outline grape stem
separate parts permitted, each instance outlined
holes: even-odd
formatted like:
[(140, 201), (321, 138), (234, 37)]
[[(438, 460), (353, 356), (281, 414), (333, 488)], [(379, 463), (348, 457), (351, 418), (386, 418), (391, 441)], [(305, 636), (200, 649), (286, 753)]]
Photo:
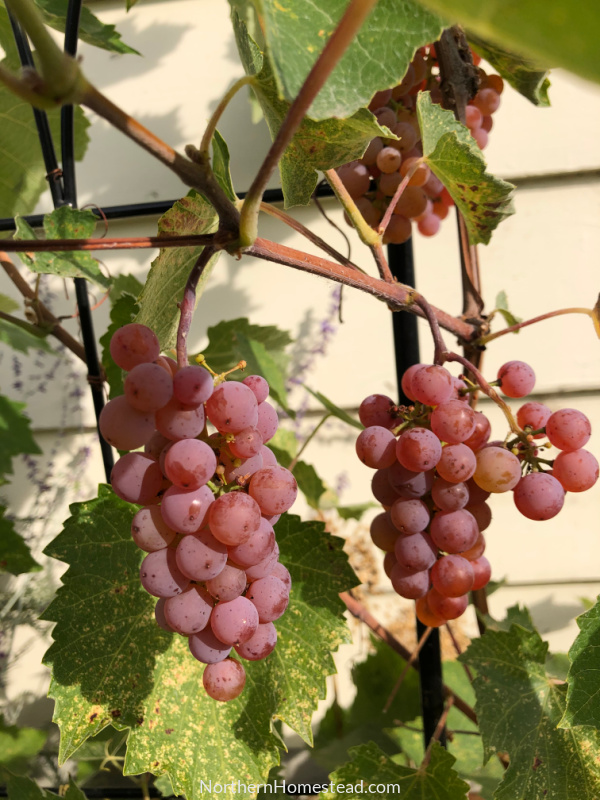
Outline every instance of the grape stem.
[(435, 730), (427, 747), (425, 754), (418, 771), (422, 772), (426, 771), (428, 765), (431, 758), (433, 743), (439, 740), (444, 730), (449, 713), (454, 703), (454, 699), (452, 696), (448, 696), (446, 701), (444, 710), (439, 720)]
[(383, 237), (393, 214), (394, 209), (412, 177), (420, 165), (425, 162), (424, 159), (418, 159), (409, 169), (403, 179), (398, 186), (379, 226), (377, 230), (378, 234)]
[(208, 264), (213, 255), (217, 252), (215, 248), (205, 247), (200, 254), (195, 263), (188, 277), (184, 291), (182, 300), (179, 304), (180, 314), (180, 319), (177, 334), (177, 362), (179, 369), (188, 366), (187, 345), (187, 340), (190, 328), (196, 301), (196, 290), (198, 282), (205, 268)]
[(433, 629), (431, 626), (426, 628), (407, 662), (404, 667), (386, 702), (382, 713), (386, 714), (389, 710), (400, 688), (414, 661), (415, 661)]
[(294, 468), (298, 462), (302, 454), (312, 440), (316, 435), (319, 430), (330, 417), (332, 415), (327, 412), (312, 431), (305, 440), (302, 445), (296, 456), (292, 460), (288, 468), (290, 472), (293, 472)]
[(594, 319), (595, 314), (594, 309), (579, 307), (573, 307), (569, 308), (565, 308), (546, 313), (503, 329), (494, 333), (491, 333), (477, 339), (473, 344), (483, 346), (496, 339), (506, 334), (516, 332), (527, 326), (555, 317), (568, 314), (584, 314)]
[(347, 215), (349, 217), (361, 240), (364, 244), (370, 247), (381, 242), (381, 238), (377, 232), (366, 222), (352, 197), (341, 180), (336, 170), (330, 169), (324, 172), (326, 178)]
[(222, 115), (230, 101), (241, 88), (253, 82), (254, 77), (247, 75), (235, 81), (235, 82), (226, 93), (218, 104), (209, 121), (203, 135), (200, 146), (200, 153), (204, 153), (208, 159), (210, 157), (209, 148), (218, 123)]

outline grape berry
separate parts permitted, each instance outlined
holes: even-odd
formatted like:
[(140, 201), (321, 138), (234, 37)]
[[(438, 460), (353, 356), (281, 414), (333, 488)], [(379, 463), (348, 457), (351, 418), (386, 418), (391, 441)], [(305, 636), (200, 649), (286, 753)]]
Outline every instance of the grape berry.
[[(482, 533), (491, 523), (490, 494), (512, 491), (515, 505), (520, 513), (532, 520), (549, 520), (562, 510), (566, 493), (589, 490), (598, 479), (599, 467), (594, 455), (583, 448), (591, 436), (591, 427), (586, 415), (572, 408), (553, 412), (542, 403), (527, 402), (517, 411), (517, 420), (523, 432), (503, 442), (490, 442), (491, 426), (485, 415), (469, 408), (467, 384), (439, 366), (419, 364), (407, 369), (401, 382), (403, 392), (415, 405), (398, 406), (387, 396), (378, 394), (367, 397), (360, 406), (359, 417), (365, 428), (356, 441), (357, 457), (375, 471), (371, 491), (385, 510), (372, 520), (370, 531), (374, 544), (385, 552), (384, 569), (395, 591), (402, 597), (416, 600), (416, 614), (424, 625), (437, 627), (462, 615), (468, 604), (468, 591), (484, 588), (491, 578), (491, 567), (484, 555), (485, 541)], [(515, 360), (501, 366), (496, 383), (507, 397), (522, 398), (534, 388), (535, 374), (529, 365)], [(539, 453), (553, 446), (561, 451), (552, 462), (541, 457)], [(548, 444), (538, 442), (546, 436)]]
[[(148, 327), (133, 323), (116, 330), (109, 347), (115, 364), (128, 372), (124, 382), (124, 395), (110, 400), (101, 413), (99, 425), (103, 437), (119, 450), (134, 450), (123, 455), (114, 466), (110, 480), (117, 496), (141, 507), (133, 518), (131, 530), (135, 543), (146, 553), (139, 572), (143, 588), (158, 599), (155, 609), (156, 622), (162, 629), (187, 636), (192, 656), (206, 665), (203, 675), (204, 690), (216, 701), (232, 700), (243, 691), (246, 676), (242, 664), (229, 656), (233, 648), (240, 658), (253, 661), (267, 658), (278, 642), (274, 623), (287, 608), (291, 586), (290, 574), (280, 562), (273, 526), (296, 499), (297, 485), (292, 473), (279, 465), (267, 444), (277, 429), (277, 412), (267, 401), (270, 386), (262, 376), (250, 375), (243, 382), (215, 380), (208, 370), (194, 364), (178, 370), (176, 362), (161, 355), (158, 339)], [(207, 422), (217, 430), (209, 434)]]

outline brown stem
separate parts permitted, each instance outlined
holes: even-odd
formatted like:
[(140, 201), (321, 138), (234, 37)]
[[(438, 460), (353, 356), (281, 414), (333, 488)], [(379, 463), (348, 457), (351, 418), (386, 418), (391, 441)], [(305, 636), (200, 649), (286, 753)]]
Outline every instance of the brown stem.
[(91, 84), (86, 84), (80, 102), (95, 112), (174, 172), (185, 184), (200, 191), (213, 206), (219, 215), (220, 227), (236, 238), (239, 228), (239, 213), (216, 180), (208, 162), (207, 154), (201, 154), (194, 148), (188, 149), (188, 159), (179, 153), (109, 100)]
[(218, 234), (202, 234), (200, 235), (176, 236), (130, 237), (116, 238), (62, 239), (2, 240), (2, 249), (6, 252), (39, 252), (117, 250), (160, 248), (195, 247), (204, 245), (223, 246), (225, 242), (225, 237)]
[(262, 196), (270, 178), (315, 98), (355, 37), (377, 0), (351, 0), (346, 10), (306, 78), (298, 94), (292, 103), (284, 120), (247, 194), (242, 208), (240, 220), (240, 235), (242, 246), (252, 245), (257, 237), (257, 219)]
[[(462, 650), (454, 633), (448, 622), (446, 622), (445, 626), (452, 642), (454, 649), (458, 656), (462, 655)], [(462, 662), (463, 667), (466, 674), (468, 678), (471, 683), (473, 682), (473, 677), (472, 673), (470, 669), (466, 663)]]
[[(378, 622), (362, 604), (353, 597), (351, 593), (343, 592), (340, 597), (352, 615), (365, 624), (376, 636), (387, 644), (406, 661), (410, 660), (411, 652), (396, 639), (393, 634)], [(455, 706), (474, 723), (478, 724), (477, 716), (473, 708), (447, 686), (443, 684), (443, 692), (446, 697), (452, 697)], [(419, 666), (417, 660), (411, 665), (414, 670), (419, 671)]]
[(23, 277), (5, 252), (0, 251), (0, 262), (4, 270), (23, 297), (31, 301), (40, 320), (43, 324), (43, 330), (47, 331), (57, 339), (75, 355), (87, 365), (86, 355), (83, 345), (79, 342), (61, 326), (59, 321), (37, 297), (36, 293)]
[(177, 359), (178, 367), (182, 368), (188, 365), (187, 348), (187, 340), (195, 307), (196, 299), (196, 290), (198, 282), (205, 268), (216, 251), (213, 247), (205, 247), (200, 254), (195, 263), (190, 273), (185, 286), (182, 300), (179, 304), (180, 314), (180, 319), (178, 327), (176, 348), (177, 350)]
[(262, 201), (261, 206), (261, 211), (283, 222), (294, 230), (302, 235), (341, 264), (364, 273), (364, 271), (351, 261), (297, 220), (283, 211), (268, 203)]
[(377, 230), (380, 235), (383, 236), (390, 222), (395, 207), (407, 186), (410, 180), (422, 162), (418, 159), (411, 167), (398, 186), (391, 201), (388, 206), (381, 222)]
[(389, 267), (389, 266), (382, 243), (378, 243), (370, 247), (373, 254), (381, 279), (388, 283), (394, 283), (394, 278)]
[(593, 318), (594, 314), (592, 309), (576, 307), (566, 308), (546, 313), (503, 329), (494, 333), (488, 334), (476, 340), (474, 344), (482, 346), (506, 334), (516, 332), (523, 328), (541, 321), (555, 317), (568, 314), (584, 314)]
[(432, 627), (427, 627), (418, 642), (410, 657), (400, 675), (389, 696), (383, 709), (384, 714), (388, 712), (400, 688), (411, 666), (418, 656), (422, 648), (429, 637), (433, 629)]
[(422, 310), (424, 315), (428, 322), (434, 343), (434, 364), (439, 365), (443, 364), (447, 350), (445, 343), (441, 334), (439, 323), (433, 308), (421, 294), (416, 293), (415, 298), (415, 302)]

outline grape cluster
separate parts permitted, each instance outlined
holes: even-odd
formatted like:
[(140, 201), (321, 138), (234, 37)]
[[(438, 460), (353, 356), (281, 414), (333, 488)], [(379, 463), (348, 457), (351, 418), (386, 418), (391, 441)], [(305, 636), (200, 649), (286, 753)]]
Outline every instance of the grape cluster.
[[(491, 425), (485, 414), (473, 410), (468, 403), (470, 387), (464, 378), (455, 378), (442, 366), (419, 364), (410, 367), (402, 377), (402, 391), (415, 405), (397, 406), (388, 396), (377, 394), (367, 397), (360, 406), (359, 417), (365, 427), (356, 440), (357, 457), (376, 471), (372, 480), (372, 493), (385, 510), (373, 519), (370, 530), (374, 544), (385, 552), (384, 567), (395, 591), (402, 597), (416, 600), (416, 615), (425, 625), (437, 627), (462, 615), (468, 605), (468, 591), (484, 588), (491, 578), (491, 566), (483, 554), (486, 546), (483, 534), (493, 517), (487, 501), (491, 494), (512, 491), (517, 510), (531, 520), (549, 520), (562, 509), (566, 493), (588, 490), (598, 480), (598, 461), (584, 448), (592, 431), (586, 415), (576, 409), (563, 409), (553, 412), (540, 402), (527, 402), (517, 410), (518, 434), (503, 441), (490, 441)], [(500, 367), (496, 383), (506, 397), (523, 398), (534, 388), (535, 374), (528, 364), (513, 360)], [(553, 445), (561, 451), (553, 461), (539, 456)]]
[[(159, 627), (188, 637), (191, 654), (206, 665), (202, 679), (208, 695), (221, 702), (237, 697), (245, 685), (243, 664), (229, 656), (233, 647), (239, 657), (252, 661), (266, 658), (276, 646), (277, 633), (273, 623), (286, 611), (292, 579), (280, 561), (273, 526), (295, 501), (298, 487), (292, 473), (278, 465), (275, 455), (266, 445), (278, 429), (277, 411), (266, 401), (270, 390), (266, 379), (252, 374), (240, 382), (215, 380), (208, 370), (195, 364), (179, 368), (173, 359), (161, 355), (157, 336), (148, 327), (133, 323), (116, 330), (110, 342), (111, 357), (126, 374), (123, 395), (110, 400), (100, 415), (99, 426), (104, 439), (119, 450), (130, 450), (116, 462), (111, 474), (112, 489), (125, 501), (141, 506), (133, 518), (131, 530), (135, 543), (148, 554), (141, 564), (140, 579), (145, 591), (159, 598), (154, 611)], [(217, 430), (208, 434), (207, 422)]]
[[(391, 130), (400, 139), (396, 140), (377, 137), (372, 140), (362, 158), (344, 165), (337, 169), (339, 177), (354, 200), (366, 222), (374, 228), (378, 226), (400, 183), (410, 171), (414, 171), (396, 205), (384, 236), (384, 243), (403, 243), (411, 237), (413, 220), (422, 236), (431, 236), (437, 233), (454, 201), (441, 182), (420, 159), (423, 155), (420, 130), (416, 112), (416, 95), (423, 90), (430, 90), (433, 102), (441, 103), (439, 68), (434, 44), (418, 50), (402, 82), (393, 89), (379, 92), (373, 98), (369, 106), (380, 124)], [(487, 74), (479, 67), (480, 88), (466, 107), (466, 124), (480, 149), (485, 148), (493, 125), (492, 114), (498, 109), (504, 82), (499, 75)], [(481, 60), (473, 53), (475, 64)]]

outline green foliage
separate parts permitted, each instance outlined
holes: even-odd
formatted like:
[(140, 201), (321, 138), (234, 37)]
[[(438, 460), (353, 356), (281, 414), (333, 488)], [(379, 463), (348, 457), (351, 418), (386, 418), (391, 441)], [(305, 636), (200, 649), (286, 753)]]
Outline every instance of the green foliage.
[(265, 378), (269, 384), (269, 394), (291, 417), (295, 416), (294, 412), (288, 407), (287, 394), (285, 386), (285, 373), (278, 362), (271, 354), (262, 342), (249, 338), (239, 330), (235, 332), (236, 345), (242, 359), (246, 361), (246, 374), (258, 374)]
[(344, 506), (337, 506), (337, 511), (341, 518), (345, 520), (351, 519), (360, 520), (366, 511), (372, 508), (377, 508), (378, 506), (374, 503), (368, 502), (366, 503)]
[(324, 792), (319, 796), (325, 800), (337, 800), (337, 798), (355, 798), (363, 800), (369, 784), (388, 785), (387, 791), (380, 793), (386, 798), (398, 796), (406, 800), (423, 800), (423, 798), (436, 798), (436, 800), (464, 800), (469, 787), (459, 777), (453, 768), (454, 758), (436, 742), (432, 747), (430, 761), (425, 768), (413, 769), (396, 764), (373, 742), (350, 749), (351, 761), (333, 773), (330, 777), (331, 784), (345, 786), (339, 793), (334, 788)]
[(293, 471), (294, 476), (310, 507), (318, 510), (320, 507), (320, 500), (327, 490), (323, 482), (312, 465), (300, 460), (295, 465)]
[(418, 95), (417, 110), (421, 130), (424, 157), (431, 169), (446, 187), (464, 216), (471, 244), (489, 243), (493, 231), (502, 220), (514, 213), (511, 198), (514, 186), (487, 173), (485, 161), (479, 148), (467, 128), (455, 120), (453, 113), (432, 102), (430, 92), (423, 92)]
[(591, 725), (598, 729), (600, 716), (600, 696), (599, 692), (600, 666), (598, 659), (598, 649), (600, 645), (600, 602), (596, 602), (592, 608), (576, 618), (580, 631), (569, 652), (570, 667), (567, 679), (568, 687), (565, 712), (560, 724), (563, 729), (581, 725)]
[(471, 34), (470, 43), (479, 54), (494, 67), (499, 74), (517, 91), (536, 106), (546, 107), (550, 105), (548, 94), (550, 83), (547, 70), (541, 69), (530, 60), (515, 54)]
[[(283, 192), (286, 207), (294, 205), (308, 205), (318, 182), (318, 171), (335, 167), (360, 157), (373, 137), (380, 135), (392, 136), (388, 130), (378, 125), (374, 116), (365, 109), (361, 109), (348, 119), (333, 118), (316, 121), (306, 118), (297, 131), (279, 164)], [(263, 111), (271, 136), (275, 137), (290, 106), (289, 101), (280, 99), (269, 61), (260, 58), (255, 43), (249, 38), (245, 25), (234, 15), (234, 26), (238, 48), (247, 74), (254, 74), (262, 62), (262, 68), (251, 85)]]
[(563, 67), (591, 80), (600, 81), (600, 63), (597, 56), (597, 43), (600, 38), (600, 15), (597, 3), (593, 0), (584, 0), (575, 6), (565, 3), (561, 0), (521, 0), (509, 4), (503, 0), (488, 0), (484, 3), (479, 0), (419, 0), (423, 5), (442, 16), (451, 24), (458, 22), (470, 32), (507, 50), (522, 54), (541, 66), (550, 67)]
[(600, 733), (596, 728), (582, 726), (568, 730), (557, 729), (565, 711), (567, 687), (548, 674), (545, 665), (548, 648), (536, 631), (529, 631), (514, 623), (508, 631), (488, 631), (480, 638), (473, 641), (460, 659), (477, 671), (474, 686), (477, 697), (476, 711), (478, 716), (486, 761), (497, 752), (508, 752), (510, 764), (495, 795), (495, 800), (534, 800), (543, 796), (546, 800), (562, 800), (566, 797), (576, 796), (595, 797), (600, 791), (600, 768), (597, 757), (600, 740)]
[(0, 770), (3, 766), (12, 772), (21, 773), (26, 770), (31, 758), (39, 752), (46, 742), (48, 734), (44, 731), (28, 727), (19, 727), (15, 725), (7, 726), (0, 714)]
[[(67, 252), (42, 252), (29, 254), (20, 253), (21, 260), (34, 272), (57, 275), (61, 277), (82, 277), (107, 289), (111, 282), (102, 272), (98, 262), (87, 251), (69, 251)], [(84, 211), (63, 206), (44, 216), (44, 231), (47, 239), (90, 238), (93, 234), (98, 218), (89, 210)], [(16, 227), (15, 240), (30, 240), (38, 238), (29, 224), (21, 216), (15, 219)]]
[(14, 349), (20, 352), (28, 353), (30, 349), (37, 350), (42, 350), (49, 353), (54, 352), (52, 348), (45, 337), (47, 334), (37, 329), (28, 323), (19, 319), (14, 322), (0, 318), (0, 341)]
[(123, 372), (114, 362), (110, 354), (110, 340), (117, 329), (132, 322), (139, 310), (137, 299), (143, 287), (141, 283), (132, 275), (123, 275), (114, 280), (109, 297), (111, 303), (110, 324), (106, 332), (100, 339), (102, 350), (101, 360), (109, 388), (109, 400), (123, 394)]
[[(522, 318), (515, 316), (509, 309), (507, 295), (505, 291), (502, 291), (497, 294), (495, 302), (495, 310), (500, 313), (509, 327), (517, 324), (521, 322)], [(519, 333), (518, 329), (515, 333)]]
[(22, 412), (25, 407), (24, 403), (9, 400), (6, 396), (0, 395), (0, 477), (6, 474), (12, 474), (12, 458), (23, 453), (36, 455), (42, 452), (36, 443), (31, 433), (29, 420)]
[[(274, 326), (261, 326), (251, 324), (246, 317), (221, 322), (207, 329), (208, 343), (202, 352), (209, 366), (217, 373), (225, 372), (241, 360), (245, 360), (249, 352), (247, 341), (251, 342), (255, 352), (259, 352), (257, 345), (261, 345), (260, 355), (268, 354), (269, 360), (261, 360), (256, 356), (252, 365), (265, 379), (270, 380), (261, 370), (265, 370), (274, 377), (276, 368), (280, 376), (285, 376), (289, 359), (284, 349), (293, 341), (289, 333)], [(253, 374), (249, 366), (245, 373), (237, 371), (231, 374), (230, 379), (242, 380), (249, 374)], [(281, 377), (275, 377), (275, 383), (281, 380)]]
[[(121, 35), (117, 32), (114, 25), (103, 23), (84, 5), (81, 10), (79, 38), (88, 44), (114, 53), (125, 54), (135, 54), (140, 55), (138, 51), (125, 44), (121, 39)], [(36, 4), (41, 11), (44, 22), (56, 30), (64, 33), (65, 29), (68, 4), (68, 0), (35, 0)]]
[[(157, 335), (163, 352), (175, 346), (179, 314), (178, 303), (181, 299), (189, 275), (204, 247), (164, 248), (153, 262), (139, 300), (140, 311), (134, 321), (152, 328)], [(178, 201), (158, 221), (158, 234), (179, 235), (195, 235), (212, 233), (216, 230), (218, 222), (217, 215), (212, 206), (195, 190), (191, 190), (185, 197)], [(196, 289), (196, 302), (200, 299), (213, 268), (220, 255), (220, 250), (210, 260), (203, 272)]]
[[(441, 19), (411, 0), (379, 0), (309, 110), (309, 116), (317, 121), (333, 117), (349, 117), (362, 107), (366, 106), (377, 91), (397, 85), (404, 76), (417, 48), (438, 39), (443, 27)], [(276, 0), (262, 0), (261, 5), (269, 56), (280, 97), (291, 100), (297, 95), (305, 79), (348, 5), (346, 0), (330, 0), (326, 3), (316, 4), (308, 0), (289, 0), (284, 5)]]
[[(41, 568), (31, 555), (30, 549), (15, 529), (12, 521), (5, 518), (6, 508), (0, 504), (0, 573), (7, 572), (17, 575), (30, 572), (39, 571)], [(0, 747), (0, 763), (2, 763), (2, 751)]]
[(230, 156), (228, 147), (226, 142), (218, 130), (215, 130), (212, 142), (213, 157), (212, 162), (212, 168), (217, 180), (225, 192), (228, 198), (233, 202), (237, 202), (237, 196), (234, 189), (230, 169)]
[(357, 420), (352, 417), (342, 409), (337, 406), (330, 400), (321, 393), (313, 390), (306, 386), (305, 385), (306, 390), (311, 394), (334, 416), (353, 427), (363, 430), (363, 425)]
[[(6, 783), (8, 800), (55, 800), (60, 796), (38, 786), (31, 778), (16, 776), (7, 770), (0, 767), (0, 778)], [(71, 779), (65, 793), (60, 795), (64, 800), (87, 800), (84, 794)]]

